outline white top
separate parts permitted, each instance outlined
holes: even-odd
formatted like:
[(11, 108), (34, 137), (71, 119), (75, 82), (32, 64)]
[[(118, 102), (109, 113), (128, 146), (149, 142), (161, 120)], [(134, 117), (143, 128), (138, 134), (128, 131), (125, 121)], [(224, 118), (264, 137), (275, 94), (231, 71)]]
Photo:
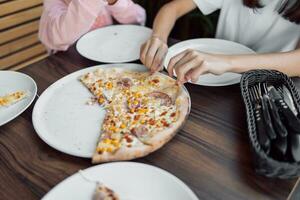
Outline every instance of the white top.
[(242, 0), (194, 0), (200, 10), (206, 15), (211, 13), (219, 9), (221, 9), (217, 30), (216, 38), (224, 39), (237, 42), (245, 45), (259, 53), (280, 52), (290, 51), (295, 49), (300, 39), (300, 26), (287, 20), (280, 16), (276, 10), (280, 5), (281, 0), (265, 0), (261, 1), (265, 7), (258, 9), (254, 9), (244, 6)]

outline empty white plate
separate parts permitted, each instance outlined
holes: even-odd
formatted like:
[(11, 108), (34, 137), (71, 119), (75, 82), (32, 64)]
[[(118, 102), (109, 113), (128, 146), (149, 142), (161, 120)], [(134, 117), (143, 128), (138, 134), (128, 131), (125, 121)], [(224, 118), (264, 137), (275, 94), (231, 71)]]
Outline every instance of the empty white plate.
[(74, 174), (54, 187), (50, 192), (46, 194), (42, 200), (61, 200), (65, 199), (80, 200), (92, 200), (93, 195), (96, 185), (94, 181), (98, 181), (104, 184), (119, 194), (121, 200), (199, 200), (189, 187), (176, 177), (168, 172), (159, 168), (140, 163), (128, 162), (117, 162), (113, 163), (99, 165), (89, 168), (79, 173)]
[[(164, 65), (166, 69), (171, 58), (182, 52), (187, 49), (193, 49), (199, 51), (208, 53), (221, 54), (228, 54), (226, 55), (235, 54), (252, 54), (256, 52), (247, 47), (243, 45), (233, 42), (225, 40), (217, 39), (193, 39), (178, 43), (171, 47), (170, 47), (167, 55), (165, 59)], [(195, 83), (199, 85), (210, 86), (223, 86), (235, 84), (240, 82), (241, 75), (236, 73), (225, 73), (222, 75), (218, 75), (209, 74), (201, 75), (197, 83)]]
[(27, 93), (27, 97), (12, 105), (7, 107), (0, 107), (0, 126), (12, 120), (18, 116), (28, 108), (29, 106), (33, 101), (36, 95), (37, 91), (37, 87), (35, 82), (32, 78), (25, 74), (19, 72), (9, 71), (0, 71), (0, 96), (3, 96), (7, 94), (19, 91), (23, 91)]
[(99, 137), (101, 132), (101, 127), (105, 114), (105, 110), (97, 104), (93, 105), (87, 105), (86, 103), (92, 95), (79, 80), (80, 76), (88, 72), (92, 72), (98, 68), (104, 68), (119, 67), (136, 71), (146, 71), (147, 69), (143, 65), (130, 63), (128, 64), (109, 64), (92, 67), (77, 71), (64, 77), (53, 84), (42, 93), (35, 105), (32, 117), (34, 127), (40, 138), (54, 148), (65, 153), (76, 156), (90, 158), (93, 154)]
[(146, 27), (134, 25), (114, 25), (94, 30), (88, 33), (79, 39), (76, 47), (78, 52), (83, 56), (89, 59), (105, 63), (116, 63), (129, 62), (134, 61), (139, 59), (141, 45), (151, 36), (152, 30)]

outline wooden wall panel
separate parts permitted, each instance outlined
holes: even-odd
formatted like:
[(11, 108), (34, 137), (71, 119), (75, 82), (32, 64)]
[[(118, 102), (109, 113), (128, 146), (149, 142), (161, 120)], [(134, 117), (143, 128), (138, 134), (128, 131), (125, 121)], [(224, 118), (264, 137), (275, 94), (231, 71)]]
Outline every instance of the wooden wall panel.
[(38, 6), (31, 9), (19, 12), (15, 14), (10, 15), (3, 17), (2, 18), (0, 21), (0, 30), (2, 30), (10, 27), (15, 26), (22, 23), (27, 22), (31, 20), (36, 19), (40, 17), (42, 13), (42, 6)]
[(18, 69), (38, 60), (44, 58), (47, 54), (46, 48), (40, 43), (38, 37), (39, 19), (42, 13), (43, 8), (42, 4), (43, 0), (10, 0), (8, 1), (0, 0), (0, 69)]
[(41, 44), (37, 44), (24, 50), (13, 54), (3, 58), (1, 58), (0, 63), (0, 69), (3, 69), (15, 66), (16, 65), (29, 60), (30, 59), (40, 55), (46, 53), (46, 51), (45, 47)]
[(34, 33), (29, 35), (13, 41), (11, 42), (0, 46), (0, 58), (18, 51), (23, 49), (31, 45), (35, 44), (39, 42), (38, 38), (37, 33)]
[(48, 58), (48, 54), (46, 53), (44, 54), (42, 54), (30, 59), (27, 61), (21, 63), (10, 68), (8, 69), (13, 70), (18, 70), (23, 68), (29, 65), (39, 61), (46, 58), (47, 56)]
[(22, 10), (42, 4), (42, 0), (15, 0), (13, 1), (9, 1), (2, 4), (1, 3), (0, 10), (0, 16), (8, 15), (9, 14)]
[(3, 32), (0, 32), (0, 45), (7, 42), (23, 36), (33, 32), (37, 32), (38, 30), (39, 24), (39, 20), (37, 20), (15, 27)]

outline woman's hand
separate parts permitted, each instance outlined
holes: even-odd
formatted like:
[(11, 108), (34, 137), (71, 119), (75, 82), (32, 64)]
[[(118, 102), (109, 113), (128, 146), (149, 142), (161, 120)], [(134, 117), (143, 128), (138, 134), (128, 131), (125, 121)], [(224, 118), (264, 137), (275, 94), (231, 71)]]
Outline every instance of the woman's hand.
[(163, 62), (168, 50), (168, 46), (167, 46), (166, 42), (165, 42), (157, 37), (153, 36), (146, 42), (146, 43), (142, 45), (140, 52), (140, 59), (143, 64), (152, 72), (155, 72), (161, 70), (163, 65)]
[(213, 73), (211, 74), (219, 75), (224, 73), (230, 71), (231, 65), (231, 61), (229, 56), (223, 55), (216, 55), (204, 53), (189, 49), (173, 57), (170, 61), (168, 65), (168, 74), (172, 77), (175, 70), (177, 78), (177, 83), (182, 84), (191, 80), (193, 82), (197, 82), (200, 75), (208, 73)]
[(103, 0), (105, 1), (110, 5), (116, 4), (115, 3), (119, 0)]

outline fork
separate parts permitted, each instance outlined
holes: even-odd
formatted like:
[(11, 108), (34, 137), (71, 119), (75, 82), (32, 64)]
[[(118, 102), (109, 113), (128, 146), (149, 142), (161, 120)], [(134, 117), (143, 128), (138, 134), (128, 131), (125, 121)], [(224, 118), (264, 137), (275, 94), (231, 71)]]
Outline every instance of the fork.
[(267, 103), (270, 109), (270, 113), (272, 122), (275, 129), (275, 132), (277, 135), (276, 139), (272, 140), (271, 145), (271, 153), (273, 157), (279, 160), (286, 160), (286, 155), (288, 147), (288, 143), (287, 136), (288, 132), (285, 126), (282, 122), (279, 114), (277, 106), (274, 101), (270, 98), (267, 87), (267, 83), (265, 81), (263, 84), (264, 94), (263, 96)]
[(261, 102), (262, 108), (262, 114), (264, 123), (267, 129), (267, 133), (269, 137), (271, 140), (276, 139), (277, 136), (274, 130), (274, 129), (271, 118), (269, 110), (267, 97), (264, 95), (262, 95), (263, 92), (261, 87), (261, 83), (260, 83), (256, 86), (256, 90), (258, 95)]
[(268, 104), (270, 109), (270, 113), (274, 127), (277, 133), (282, 137), (286, 137), (288, 133), (286, 128), (282, 122), (279, 113), (278, 108), (274, 101), (274, 100), (271, 99), (269, 95), (268, 87), (266, 82), (263, 83), (264, 94), (263, 96)]
[[(285, 99), (281, 96), (280, 92), (276, 90), (273, 86), (269, 86), (271, 87), (268, 87), (268, 90), (273, 100), (274, 98), (275, 103), (279, 109), (279, 113), (283, 116), (285, 123), (286, 121), (286, 126), (289, 130), (296, 134), (300, 134), (300, 118), (299, 120), (293, 111), (294, 109), (289, 107), (289, 106), (286, 102), (287, 99), (288, 102), (289, 98)], [(291, 98), (289, 105), (293, 105), (293, 102)]]
[(271, 142), (265, 130), (262, 115), (262, 111), (260, 103), (259, 96), (255, 87), (251, 87), (250, 89), (249, 87), (250, 100), (254, 107), (254, 112), (257, 129), (257, 133), (258, 141), (261, 146), (263, 150), (266, 154), (269, 154), (270, 150)]
[(281, 111), (281, 113), (284, 117), (287, 127), (289, 131), (289, 150), (291, 157), (295, 162), (299, 162), (300, 160), (300, 136), (299, 132), (300, 128), (300, 122), (298, 118), (297, 117), (297, 111), (292, 98), (290, 94), (290, 92), (284, 85), (283, 88), (279, 89), (279, 90), (278, 94), (280, 91), (282, 95), (281, 99), (277, 95), (276, 99), (280, 107)]

